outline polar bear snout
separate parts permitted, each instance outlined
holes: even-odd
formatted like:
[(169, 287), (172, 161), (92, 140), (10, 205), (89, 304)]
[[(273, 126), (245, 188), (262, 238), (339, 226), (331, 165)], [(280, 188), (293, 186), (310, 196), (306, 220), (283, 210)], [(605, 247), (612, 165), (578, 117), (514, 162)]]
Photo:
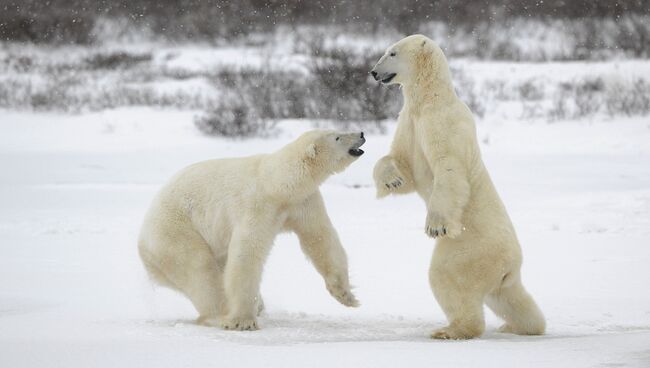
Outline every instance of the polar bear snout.
[(379, 60), (371, 70), (370, 75), (375, 79), (373, 80), (378, 81), (384, 84), (390, 84), (395, 78), (399, 72), (403, 72), (405, 67), (404, 62), (398, 59), (396, 50), (389, 49), (386, 54), (379, 59)]
[(389, 72), (379, 73), (373, 69), (370, 73), (375, 80), (385, 84), (389, 83), (394, 79), (397, 74), (398, 73), (391, 73)]
[(364, 133), (360, 131), (360, 133), (356, 139), (356, 140), (352, 145), (348, 151), (349, 154), (355, 157), (358, 157), (364, 154), (364, 151), (359, 148), (367, 141), (364, 137)]

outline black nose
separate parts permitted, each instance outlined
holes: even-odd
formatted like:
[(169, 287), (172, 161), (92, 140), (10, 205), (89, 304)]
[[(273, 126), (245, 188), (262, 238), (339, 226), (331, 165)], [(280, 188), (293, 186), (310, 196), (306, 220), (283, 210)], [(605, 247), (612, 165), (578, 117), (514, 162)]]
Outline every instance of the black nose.
[(360, 134), (360, 138), (364, 139), (362, 138), (364, 138), (364, 134), (362, 131)]
[(377, 79), (377, 74), (379, 74), (375, 71), (373, 69), (370, 73), (375, 80)]

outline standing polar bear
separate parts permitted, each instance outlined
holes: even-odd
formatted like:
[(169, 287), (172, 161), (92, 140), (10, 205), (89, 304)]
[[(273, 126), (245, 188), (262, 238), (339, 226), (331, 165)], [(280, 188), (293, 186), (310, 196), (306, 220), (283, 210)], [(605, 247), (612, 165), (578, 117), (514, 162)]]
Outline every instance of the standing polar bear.
[(147, 271), (154, 281), (181, 292), (189, 298), (199, 313), (199, 323), (235, 330), (254, 330), (258, 328), (256, 317), (264, 307), (259, 292), (262, 269), (275, 237), (281, 231), (292, 231), (298, 235), (302, 249), (322, 276), (331, 295), (344, 305), (353, 307), (359, 305), (349, 286), (346, 254), (330, 221), (319, 190), (319, 185), (332, 174), (342, 171), (364, 153), (360, 148), (365, 141), (363, 133), (342, 133), (331, 131), (310, 131), (275, 153), (241, 158), (212, 160), (191, 165), (174, 176), (162, 189), (153, 201), (142, 226), (139, 241), (139, 253)]
[(544, 334), (545, 320), (540, 310), (522, 285), (520, 271), (522, 256), (516, 235), (506, 210), (495, 189), (481, 158), (471, 111), (457, 96), (452, 85), (449, 68), (443, 52), (433, 41), (422, 35), (414, 35), (405, 38), (388, 48), (371, 72), (375, 79), (386, 84), (401, 84), (403, 92), (404, 105), (399, 115), (397, 130), (389, 154), (378, 161), (373, 172), (379, 198), (392, 194), (418, 193), (426, 203), (427, 213), (424, 230), (429, 236), (438, 239), (431, 262), (429, 278), (434, 295), (448, 318), (449, 325), (433, 332), (432, 337), (443, 339), (462, 339), (480, 336), (484, 330), (483, 303), (487, 304), (505, 323), (499, 331), (525, 335)]

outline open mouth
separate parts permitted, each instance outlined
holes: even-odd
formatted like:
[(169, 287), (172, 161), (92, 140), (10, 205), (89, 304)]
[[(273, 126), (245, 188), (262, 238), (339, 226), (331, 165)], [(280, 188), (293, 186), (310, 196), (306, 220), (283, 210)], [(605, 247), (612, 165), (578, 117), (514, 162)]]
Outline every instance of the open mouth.
[(387, 74), (386, 77), (381, 80), (382, 81), (380, 82), (385, 84), (390, 82), (396, 75), (396, 73), (389, 73), (391, 74)]
[(353, 156), (358, 157), (365, 153), (364, 152), (364, 151), (358, 148), (353, 148), (349, 150), (349, 154)]
[(361, 139), (360, 143), (357, 144), (348, 150), (349, 154), (355, 157), (358, 157), (364, 154), (364, 151), (361, 149), (360, 148), (365, 142), (366, 141), (365, 138), (361, 138)]

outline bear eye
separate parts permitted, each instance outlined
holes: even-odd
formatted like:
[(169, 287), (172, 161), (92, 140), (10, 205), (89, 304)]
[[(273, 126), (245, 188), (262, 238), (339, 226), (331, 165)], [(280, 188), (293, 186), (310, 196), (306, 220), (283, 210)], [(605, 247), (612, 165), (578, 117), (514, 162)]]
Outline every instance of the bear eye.
[(396, 51), (395, 53), (394, 51), (390, 53), (389, 56), (393, 57), (396, 56)]
[(339, 141), (340, 137), (336, 137), (336, 141)]

